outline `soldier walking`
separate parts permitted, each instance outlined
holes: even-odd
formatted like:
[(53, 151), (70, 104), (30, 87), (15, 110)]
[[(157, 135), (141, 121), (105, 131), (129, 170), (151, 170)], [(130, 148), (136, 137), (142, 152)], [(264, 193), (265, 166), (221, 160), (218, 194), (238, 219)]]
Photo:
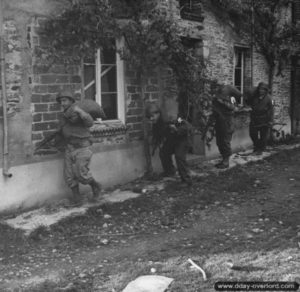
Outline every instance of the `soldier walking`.
[(229, 159), (232, 153), (231, 146), (232, 135), (234, 131), (234, 113), (236, 109), (236, 101), (240, 99), (242, 94), (238, 89), (233, 86), (229, 85), (219, 85), (216, 92), (216, 95), (213, 100), (213, 116), (215, 120), (216, 143), (220, 152), (222, 159), (216, 166), (217, 168), (224, 169), (229, 167)]
[(94, 121), (90, 114), (86, 112), (76, 105), (73, 93), (69, 91), (65, 91), (57, 96), (57, 102), (61, 104), (63, 111), (60, 123), (59, 132), (62, 136), (65, 144), (64, 161), (64, 177), (67, 184), (71, 189), (73, 194), (72, 203), (77, 204), (82, 200), (79, 191), (79, 183), (90, 185), (93, 193), (93, 200), (97, 199), (101, 190), (101, 184), (94, 179), (90, 171), (89, 167), (93, 153), (91, 147), (91, 134), (89, 128), (93, 125)]

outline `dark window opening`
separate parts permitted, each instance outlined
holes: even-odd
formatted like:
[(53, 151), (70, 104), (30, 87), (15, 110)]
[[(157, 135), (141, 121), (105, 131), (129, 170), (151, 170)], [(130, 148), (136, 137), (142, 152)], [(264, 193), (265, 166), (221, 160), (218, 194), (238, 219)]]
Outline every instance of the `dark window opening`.
[(179, 1), (180, 7), (180, 15), (182, 19), (190, 20), (200, 22), (202, 22), (204, 17), (202, 16), (203, 10), (201, 0), (181, 0)]
[[(251, 61), (250, 50), (249, 48), (241, 47), (235, 47), (234, 50), (234, 83), (233, 85), (243, 93), (248, 89), (251, 87)], [(241, 100), (241, 104), (243, 104), (243, 100)]]
[(94, 59), (88, 59), (84, 60), (84, 79), (84, 99), (90, 99), (95, 100), (100, 103), (106, 115), (107, 120), (113, 120), (118, 118), (118, 97), (117, 74), (117, 66), (116, 51), (112, 49), (100, 49), (96, 55)]

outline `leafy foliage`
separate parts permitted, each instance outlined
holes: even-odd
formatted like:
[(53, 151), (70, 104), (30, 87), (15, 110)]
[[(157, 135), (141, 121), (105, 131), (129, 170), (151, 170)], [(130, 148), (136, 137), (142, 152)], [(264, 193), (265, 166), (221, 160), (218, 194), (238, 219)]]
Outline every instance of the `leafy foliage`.
[(117, 33), (117, 25), (114, 17), (112, 8), (107, 1), (102, 0), (86, 1), (74, 1), (69, 0), (70, 4), (61, 15), (50, 18), (46, 22), (42, 34), (48, 39), (49, 45), (47, 49), (50, 58), (59, 59), (63, 59), (69, 62), (80, 61), (82, 57), (93, 56), (97, 48), (102, 47), (110, 47), (112, 44), (109, 37), (114, 37)]
[[(125, 47), (118, 53), (139, 72), (139, 76), (144, 76), (160, 67), (168, 67), (173, 70), (174, 76), (181, 91), (187, 92), (187, 98), (196, 99), (199, 95), (199, 81), (204, 78), (205, 66), (203, 59), (195, 55), (193, 49), (186, 48), (181, 41), (182, 30), (173, 19), (167, 16), (164, 10), (160, 9), (155, 1), (115, 0), (109, 2), (105, 0), (69, 0), (70, 5), (62, 14), (48, 20), (43, 31), (49, 42), (48, 52), (50, 57), (72, 61), (79, 61), (82, 57), (92, 56), (97, 48), (111, 48), (115, 45), (111, 42), (111, 38), (118, 38), (123, 36), (125, 40)], [(121, 11), (125, 11), (126, 18), (119, 19)]]
[(257, 51), (265, 57), (269, 67), (269, 83), (272, 88), (273, 79), (275, 74), (280, 75), (285, 67), (289, 62), (291, 57), (299, 48), (299, 41), (297, 41), (295, 37), (300, 29), (296, 24), (292, 22), (290, 17), (288, 16), (288, 12), (294, 0), (257, 0), (253, 1), (249, 0), (211, 0), (214, 4), (219, 6), (220, 9), (227, 11), (232, 21), (236, 22), (236, 26), (237, 26), (247, 33), (249, 41), (252, 41)]
[[(193, 49), (188, 49), (183, 45), (181, 37), (182, 33), (181, 29), (172, 18), (168, 16), (166, 11), (159, 6), (157, 1), (116, 0), (109, 2), (105, 0), (72, 0), (69, 7), (59, 16), (48, 20), (43, 31), (52, 45), (47, 49), (51, 56), (71, 61), (78, 61), (82, 58), (92, 56), (97, 48), (109, 48), (113, 46), (110, 38), (117, 38), (124, 37), (126, 46), (118, 51), (121, 57), (137, 70), (141, 88), (141, 98), (145, 107), (145, 90), (147, 75), (160, 68), (171, 68), (173, 73), (173, 79), (177, 85), (176, 91), (186, 93), (180, 97), (193, 103), (202, 105), (198, 108), (199, 114), (205, 110), (204, 105), (209, 105), (209, 102), (199, 103), (199, 99), (210, 97), (206, 95), (200, 95), (205, 74), (205, 65), (203, 60), (194, 54)], [(149, 151), (149, 146), (146, 145), (146, 159), (150, 164)], [(147, 122), (144, 115), (144, 136), (147, 135)], [(174, 91), (174, 87), (169, 89)]]

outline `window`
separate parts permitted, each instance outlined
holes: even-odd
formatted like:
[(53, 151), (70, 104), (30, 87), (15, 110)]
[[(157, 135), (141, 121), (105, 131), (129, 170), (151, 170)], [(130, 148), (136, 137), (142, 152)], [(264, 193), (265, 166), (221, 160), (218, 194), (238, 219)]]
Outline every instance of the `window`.
[[(251, 72), (250, 63), (251, 65), (250, 58), (250, 49), (243, 47), (235, 47), (234, 50), (234, 79), (233, 77), (234, 82), (234, 86), (242, 92), (240, 93), (244, 93), (246, 89), (250, 87), (251, 85)], [(243, 100), (241, 100), (241, 104), (243, 104)]]
[[(94, 58), (84, 60), (83, 68), (84, 72), (84, 99), (92, 99), (98, 102), (102, 107), (107, 117), (107, 120), (119, 120), (125, 123), (124, 82), (124, 65), (118, 53), (112, 49), (98, 49)], [(122, 44), (121, 40), (116, 42), (116, 47), (120, 48)]]
[(292, 18), (294, 23), (299, 22), (300, 20), (300, 2), (299, 0), (294, 2), (293, 1), (292, 12)]
[(180, 15), (182, 19), (190, 20), (195, 21), (201, 22), (203, 21), (202, 8), (201, 0), (181, 0), (179, 1), (180, 9)]

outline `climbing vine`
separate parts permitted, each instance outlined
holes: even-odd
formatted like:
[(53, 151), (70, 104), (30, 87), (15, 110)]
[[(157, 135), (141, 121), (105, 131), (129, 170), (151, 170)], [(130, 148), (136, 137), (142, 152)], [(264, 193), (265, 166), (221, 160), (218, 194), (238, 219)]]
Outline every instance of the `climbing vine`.
[(235, 27), (239, 32), (243, 31), (246, 35), (257, 51), (263, 55), (268, 65), (269, 85), (272, 90), (274, 76), (278, 75), (282, 75), (284, 69), (289, 63), (291, 58), (299, 48), (299, 36), (297, 36), (300, 28), (294, 23), (289, 15), (289, 11), (291, 11), (292, 3), (298, 0), (215, 0), (211, 0), (214, 6), (218, 8), (225, 15), (227, 11), (228, 20), (235, 23)]

